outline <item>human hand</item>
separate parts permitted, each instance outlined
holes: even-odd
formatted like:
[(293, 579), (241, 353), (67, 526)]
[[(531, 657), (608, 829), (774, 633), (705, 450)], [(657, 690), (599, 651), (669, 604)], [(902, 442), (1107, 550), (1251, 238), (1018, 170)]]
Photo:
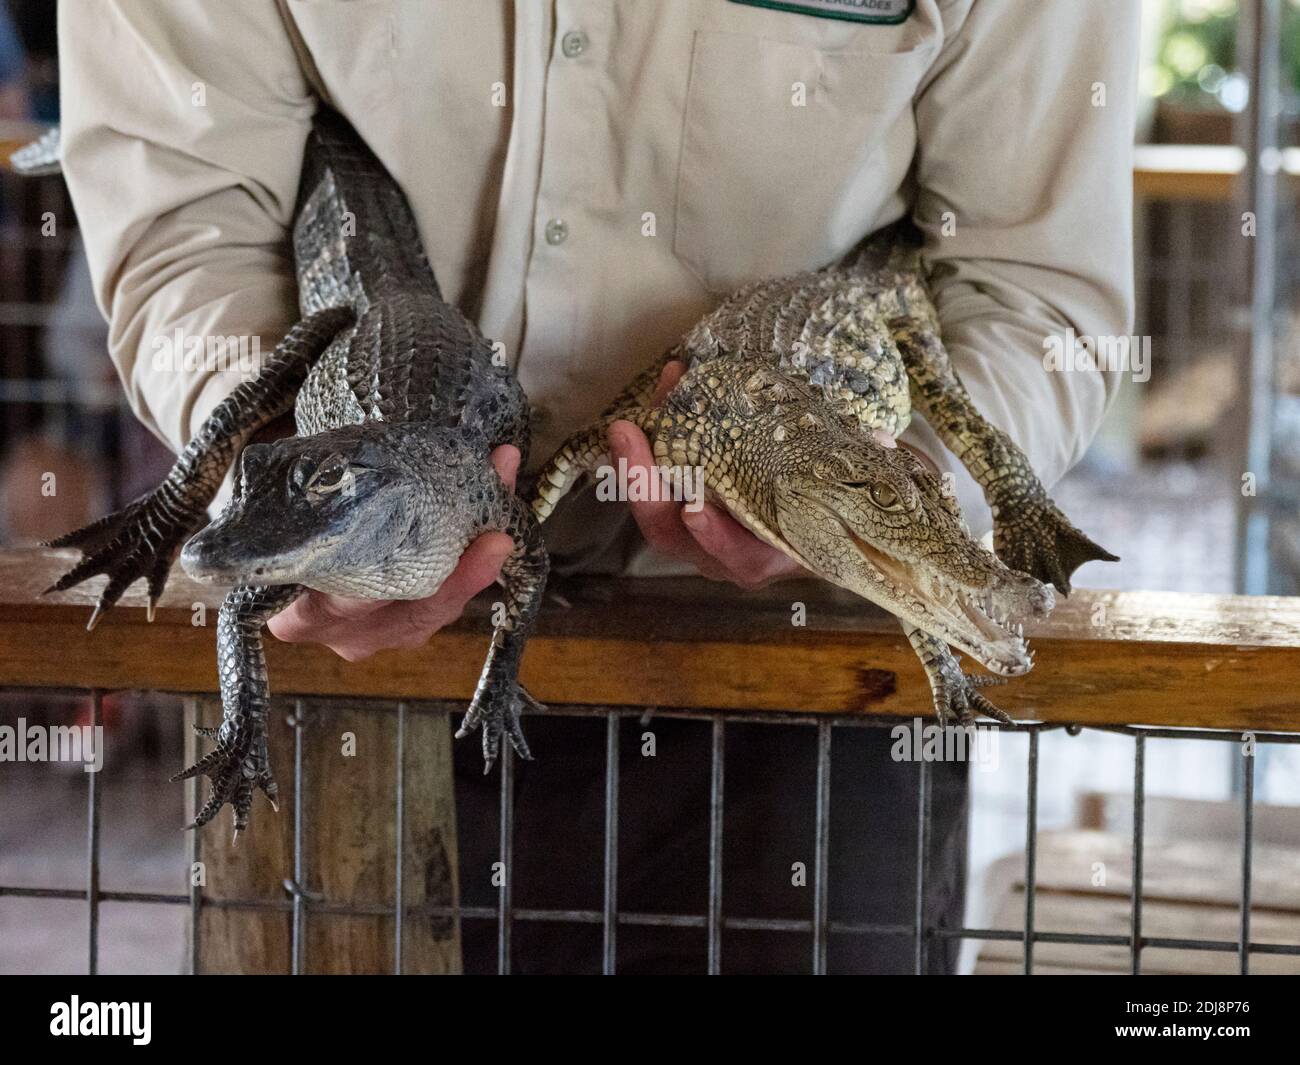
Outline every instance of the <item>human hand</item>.
[[(687, 510), (682, 502), (668, 500), (630, 502), (631, 511), (645, 540), (660, 554), (691, 563), (705, 578), (730, 582), (746, 589), (761, 588), (774, 581), (808, 575), (800, 565), (750, 532), (723, 510), (707, 502), (698, 510)], [(612, 462), (626, 461), (628, 476), (658, 477), (653, 453), (644, 432), (632, 422), (619, 419), (609, 427), (608, 440)], [(683, 362), (670, 362), (660, 377), (653, 404), (659, 405), (686, 371)], [(635, 468), (644, 468), (645, 473), (634, 473)]]
[[(457, 565), (434, 595), (420, 600), (376, 600), (347, 598), (309, 590), (267, 623), (273, 636), (288, 643), (316, 643), (325, 645), (347, 661), (359, 661), (383, 649), (409, 649), (423, 646), (435, 632), (459, 618), (469, 600), (496, 580), (502, 566), (513, 549), (513, 540), (502, 532), (489, 532), (478, 537), (464, 552)], [(519, 450), (506, 444), (492, 451), (490, 458), (503, 482), (513, 490), (520, 460)]]

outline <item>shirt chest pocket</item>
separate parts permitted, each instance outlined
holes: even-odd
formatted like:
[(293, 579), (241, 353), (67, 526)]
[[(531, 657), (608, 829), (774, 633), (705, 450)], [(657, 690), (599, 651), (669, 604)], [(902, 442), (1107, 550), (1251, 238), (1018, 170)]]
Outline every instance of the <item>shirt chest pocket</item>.
[(904, 182), (916, 144), (911, 101), (934, 53), (930, 47), (897, 53), (833, 51), (732, 33), (700, 31), (694, 40), (675, 199), (674, 252), (712, 292), (728, 292), (747, 282), (819, 266), (843, 254), (876, 222)]
[(392, 102), (396, 90), (395, 69), (398, 65), (398, 12), (395, 0), (286, 0), (286, 7), (302, 39), (321, 83), (318, 87), (336, 108), (353, 115), (359, 115)]

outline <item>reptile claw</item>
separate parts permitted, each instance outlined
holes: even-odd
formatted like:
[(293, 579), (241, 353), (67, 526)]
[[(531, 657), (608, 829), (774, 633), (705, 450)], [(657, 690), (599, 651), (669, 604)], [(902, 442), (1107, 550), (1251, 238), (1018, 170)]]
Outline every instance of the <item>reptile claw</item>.
[(994, 541), (996, 556), (1008, 567), (1052, 585), (1067, 597), (1071, 589), (1070, 578), (1076, 569), (1091, 560), (1119, 561), (1118, 557), (1099, 546), (1073, 525), (1048, 497), (1000, 508), (995, 518)]
[(945, 727), (954, 722), (963, 727), (972, 726), (980, 715), (1007, 725), (1015, 725), (1014, 719), (982, 695), (979, 688), (1007, 683), (1006, 678), (992, 675), (973, 675), (954, 670), (952, 674), (947, 672), (933, 689), (933, 703), (940, 727)]
[(954, 721), (963, 726), (973, 725), (977, 716), (983, 715), (1008, 725), (1015, 725), (1014, 720), (982, 695), (978, 689), (1007, 682), (1007, 677), (981, 674), (973, 675), (964, 673), (958, 660), (943, 641), (918, 629), (906, 629), (907, 635), (924, 668), (930, 685), (933, 707), (940, 726), (945, 727)]
[(211, 788), (208, 800), (198, 812), (190, 828), (199, 828), (211, 821), (226, 804), (232, 805), (235, 835), (247, 828), (255, 788), (260, 788), (278, 811), (278, 789), (270, 770), (265, 735), (221, 737), (221, 730), (195, 728), (199, 734), (217, 739), (218, 747), (170, 779), (174, 783), (202, 774), (210, 778)]
[(522, 729), (521, 714), (525, 708), (536, 711), (545, 710), (522, 686), (515, 682), (508, 689), (502, 688), (480, 694), (471, 705), (455, 735), (458, 740), (483, 726), (484, 773), (489, 773), (497, 761), (503, 735), (508, 739), (513, 750), (522, 759), (529, 760), (533, 758)]
[(147, 581), (149, 601), (148, 614), (151, 622), (177, 547), (206, 520), (206, 513), (183, 499), (166, 482), (156, 490), (140, 497), (122, 509), (81, 528), (46, 542), (44, 546), (57, 548), (74, 547), (83, 551), (81, 560), (42, 594), (62, 591), (100, 574), (108, 577), (87, 625), (87, 631), (93, 630), (103, 616), (135, 581), (142, 578)]
[(517, 633), (499, 628), (494, 634), (475, 695), (455, 736), (460, 739), (482, 726), (485, 773), (489, 772), (499, 756), (502, 736), (507, 737), (513, 750), (523, 759), (531, 760), (532, 756), (522, 730), (521, 715), (524, 710), (543, 711), (544, 707), (526, 691), (517, 679), (519, 661), (522, 653), (522, 645)]

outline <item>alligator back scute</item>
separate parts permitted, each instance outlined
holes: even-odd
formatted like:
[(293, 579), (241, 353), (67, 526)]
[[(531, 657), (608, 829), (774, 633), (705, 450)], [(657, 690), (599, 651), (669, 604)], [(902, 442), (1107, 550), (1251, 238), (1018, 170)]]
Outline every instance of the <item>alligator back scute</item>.
[(323, 107), (315, 117), (308, 143), (293, 239), (303, 315), (344, 305), (354, 310), (357, 325), (337, 341), (314, 368), (298, 399), (299, 432), (312, 432), (361, 419), (388, 422), (427, 422), (439, 427), (460, 427), (482, 436), (488, 447), (510, 442), (526, 452), (528, 441), (528, 403), (510, 369), (496, 361), (493, 345), (471, 321), (444, 300), (422, 244), (414, 217), (399, 185), (344, 118)]

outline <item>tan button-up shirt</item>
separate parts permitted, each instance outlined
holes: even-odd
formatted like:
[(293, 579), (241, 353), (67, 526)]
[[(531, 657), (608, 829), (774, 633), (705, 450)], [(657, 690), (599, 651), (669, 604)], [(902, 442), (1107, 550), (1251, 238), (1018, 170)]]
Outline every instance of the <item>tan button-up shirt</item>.
[[(139, 417), (175, 448), (240, 378), (208, 368), (157, 368), (158, 337), (255, 335), (266, 352), (297, 316), (294, 273), (286, 242), (310, 116), (320, 96), (349, 117), (407, 193), (443, 291), (504, 345), (541, 417), (532, 455), (535, 466), (729, 290), (745, 282), (831, 262), (872, 230), (910, 211), (925, 233), (945, 339), (975, 403), (1024, 447), (1049, 485), (1085, 451), (1119, 374), (1044, 370), (1044, 339), (1071, 329), (1084, 336), (1127, 335), (1131, 316), (1131, 159), (1139, 6), (1132, 0), (823, 0), (755, 3), (708, 0), (60, 0), (65, 165), (102, 307), (111, 321), (111, 352)], [(988, 525), (977, 488), (962, 474), (956, 488), (975, 526)], [(909, 437), (942, 463), (942, 449), (926, 426), (915, 425)]]

